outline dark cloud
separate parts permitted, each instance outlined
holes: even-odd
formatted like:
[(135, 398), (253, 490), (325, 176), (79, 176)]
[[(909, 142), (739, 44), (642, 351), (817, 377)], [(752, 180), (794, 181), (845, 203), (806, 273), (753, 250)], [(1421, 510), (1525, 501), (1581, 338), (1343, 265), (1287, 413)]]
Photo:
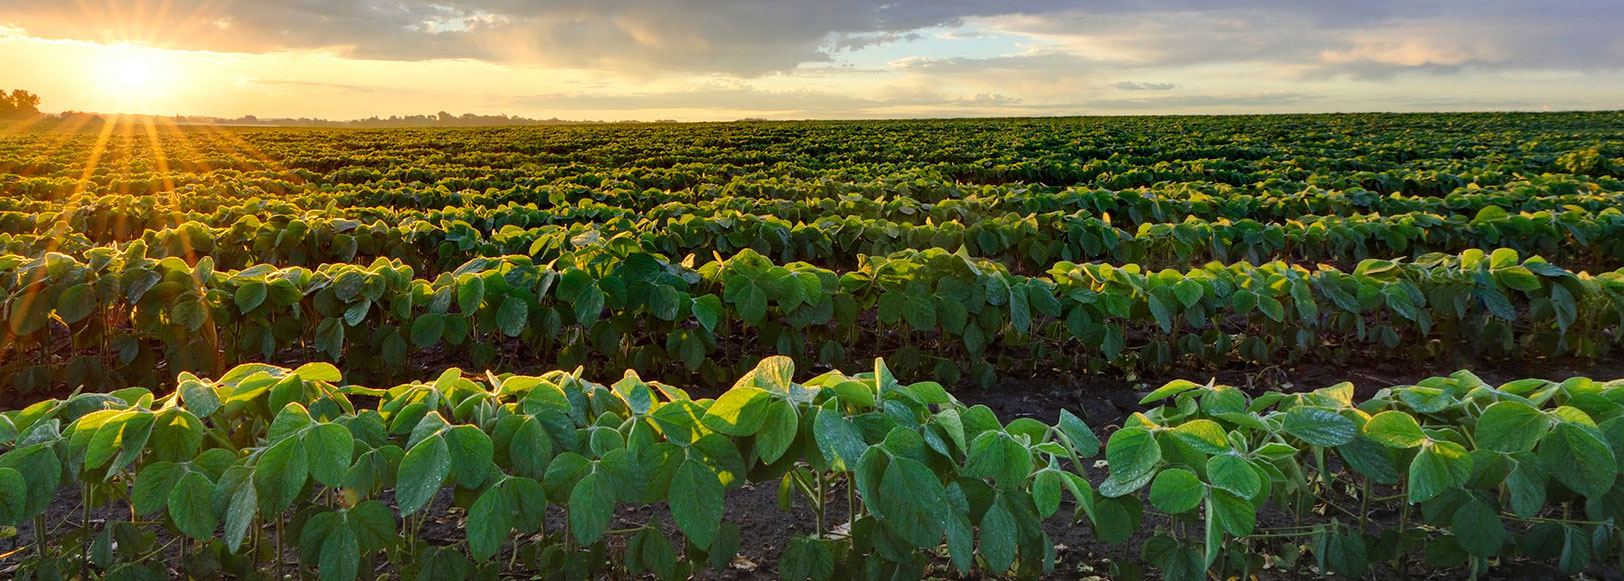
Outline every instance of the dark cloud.
[[(1208, 63), (1260, 62), (1299, 65), (1307, 75), (1373, 78), (1404, 72), (1447, 72), (1448, 67), (1587, 70), (1624, 68), (1623, 2), (1612, 0), (1015, 0), (265, 0), (97, 0), (3, 0), (0, 19), (37, 37), (95, 40), (138, 40), (173, 48), (258, 52), (328, 49), (356, 57), (397, 60), (470, 59), (534, 65), (594, 68), (635, 76), (670, 71), (755, 76), (833, 60), (842, 52), (914, 39), (922, 28), (956, 26), (977, 18), (991, 18), (1020, 32), (1089, 40), (1122, 66), (1173, 66)], [(920, 62), (914, 67), (974, 66), (963, 63)]]
[[(503, 62), (639, 70), (679, 70), (751, 75), (791, 69), (800, 64), (830, 60), (833, 52), (906, 39), (918, 29), (961, 23), (965, 18), (1018, 12), (1050, 12), (1064, 3), (1051, 1), (904, 0), (885, 3), (866, 0), (803, 0), (764, 2), (757, 0), (314, 0), (214, 2), (210, 0), (174, 0), (158, 11), (158, 3), (115, 0), (110, 4), (65, 2), (61, 0), (7, 0), (0, 7), (0, 22), (12, 23), (39, 37), (90, 39), (129, 37), (177, 48), (259, 52), (304, 49), (338, 49), (354, 57), (402, 60), (470, 58)], [(101, 24), (104, 30), (87, 30), (86, 22)]]

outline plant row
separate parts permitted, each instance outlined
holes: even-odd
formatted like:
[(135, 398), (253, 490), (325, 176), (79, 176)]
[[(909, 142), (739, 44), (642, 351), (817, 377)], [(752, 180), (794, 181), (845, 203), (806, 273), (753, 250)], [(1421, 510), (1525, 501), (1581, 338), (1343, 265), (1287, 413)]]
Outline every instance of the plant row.
[[(1179, 223), (1146, 223), (1131, 232), (1085, 212), (989, 216), (974, 221), (916, 224), (851, 216), (822, 218), (808, 224), (726, 210), (710, 214), (696, 212), (634, 221), (623, 216), (508, 208), (508, 215), (469, 222), (458, 220), (392, 222), (310, 216), (263, 220), (248, 214), (222, 228), (195, 221), (144, 232), (137, 238), (151, 258), (212, 256), (218, 269), (238, 269), (260, 264), (310, 267), (329, 262), (369, 262), (378, 258), (399, 260), (426, 274), (451, 270), (473, 258), (525, 254), (545, 262), (564, 252), (622, 234), (630, 234), (648, 251), (674, 256), (711, 251), (726, 255), (748, 248), (782, 262), (804, 261), (839, 270), (855, 268), (862, 256), (935, 248), (965, 248), (974, 256), (992, 258), (1024, 273), (1044, 273), (1055, 261), (1133, 263), (1152, 268), (1210, 261), (1260, 263), (1275, 259), (1350, 265), (1362, 259), (1501, 248), (1542, 255), (1573, 270), (1608, 268), (1624, 264), (1624, 214), (1614, 207), (1598, 212), (1576, 210), (1511, 214), (1491, 205), (1473, 217), (1414, 213), (1396, 215), (1310, 216), (1279, 223), (1188, 219)], [(82, 258), (87, 250), (104, 245), (58, 224), (52, 232), (36, 235), (0, 235), (0, 250), (25, 257), (57, 251)]]
[(399, 261), (279, 268), (268, 265), (219, 272), (210, 259), (148, 258), (137, 244), (124, 252), (96, 248), (85, 262), (57, 253), (34, 259), (0, 257), (9, 383), (26, 392), (62, 382), (99, 389), (162, 382), (158, 368), (207, 372), (241, 361), (342, 361), (360, 377), (386, 377), (425, 350), (467, 357), (477, 366), (488, 367), (519, 351), (545, 354), (564, 367), (584, 364), (652, 373), (698, 373), (705, 382), (724, 385), (762, 356), (784, 354), (804, 363), (838, 364), (855, 355), (882, 354), (906, 372), (931, 372), (950, 384), (969, 374), (986, 383), (997, 369), (1044, 366), (1084, 371), (1220, 364), (1236, 360), (1272, 364), (1315, 358), (1343, 359), (1361, 351), (1406, 362), (1467, 352), (1480, 357), (1605, 356), (1616, 346), (1624, 313), (1624, 272), (1576, 273), (1508, 249), (1425, 255), (1412, 261), (1364, 260), (1351, 270), (1285, 264), (1213, 263), (1186, 271), (1058, 262), (1044, 278), (1012, 275), (998, 263), (934, 249), (865, 258), (857, 270), (839, 272), (800, 262), (778, 265), (752, 250), (700, 264), (647, 252), (625, 235), (564, 253), (543, 264), (523, 255), (477, 259), (427, 280)]
[(334, 218), (399, 221), (414, 217), (430, 220), (461, 219), (479, 227), (482, 215), (506, 207), (501, 219), (530, 205), (544, 213), (481, 227), (488, 233), (510, 222), (523, 227), (557, 222), (556, 212), (579, 216), (573, 208), (598, 206), (629, 217), (661, 218), (683, 213), (712, 213), (729, 210), (809, 223), (833, 214), (914, 224), (972, 221), (1014, 213), (1085, 212), (1113, 217), (1117, 224), (1131, 228), (1148, 223), (1178, 223), (1189, 219), (1276, 222), (1327, 215), (1424, 213), (1473, 216), (1490, 205), (1513, 211), (1537, 212), (1577, 207), (1596, 212), (1619, 205), (1619, 189), (1566, 180), (1560, 176), (1531, 176), (1502, 188), (1462, 188), (1441, 196), (1384, 195), (1358, 188), (1329, 190), (1303, 183), (1281, 182), (1247, 189), (1186, 182), (1157, 183), (1154, 187), (1121, 189), (980, 187), (954, 191), (950, 197), (917, 194), (904, 183), (877, 188), (822, 180), (794, 180), (779, 184), (698, 188), (692, 191), (670, 191), (625, 185), (514, 187), (452, 190), (443, 186), (400, 185), (393, 189), (364, 188), (292, 194), (253, 187), (224, 193), (192, 183), (146, 193), (78, 194), (56, 201), (0, 200), (0, 232), (25, 233), (49, 229), (58, 213), (75, 229), (103, 242), (128, 239), (142, 232), (194, 220), (224, 228), (247, 214), (267, 219), (277, 215), (304, 216), (315, 210)]
[[(594, 384), (575, 373), (465, 377), (454, 368), (433, 381), (380, 390), (342, 384), (336, 367), (315, 363), (292, 370), (259, 364), (237, 367), (213, 382), (182, 374), (177, 391), (161, 398), (139, 388), (46, 401), (0, 417), (0, 524), (32, 526), (33, 539), (17, 578), (78, 577), (95, 571), (122, 578), (165, 578), (176, 572), (261, 578), (296, 571), (342, 581), (383, 568), (416, 579), (492, 577), (500, 571), (535, 571), (571, 579), (645, 573), (676, 580), (732, 563), (741, 543), (739, 527), (724, 520), (727, 493), (749, 484), (777, 485), (781, 504), (809, 506), (816, 519), (777, 557), (785, 578), (920, 578), (936, 549), (946, 543), (954, 569), (1035, 574), (1052, 569), (1056, 552), (1042, 522), (1059, 511), (1062, 493), (1090, 503), (1093, 490), (1068, 464), (1098, 454), (1099, 439), (1070, 413), (1054, 426), (1028, 419), (1002, 423), (988, 408), (963, 406), (936, 383), (900, 384), (881, 361), (863, 375), (828, 373), (797, 384), (791, 360), (771, 357), (716, 399), (697, 399), (675, 386), (644, 382), (631, 372), (611, 385)], [(62, 493), (76, 489), (83, 514), (110, 506), (119, 516), (73, 530), (46, 521), (45, 512)], [(617, 517), (617, 506), (665, 505), (647, 516)], [(448, 518), (458, 523), (451, 532), (430, 532), (426, 524)]]
[[(1617, 454), (1624, 442), (1624, 382), (1519, 380), (1495, 387), (1466, 372), (1382, 390), (1360, 402), (1349, 382), (1311, 392), (1250, 395), (1231, 386), (1174, 381), (1143, 399), (1160, 407), (1131, 415), (1102, 442), (1081, 419), (1062, 409), (1053, 425), (1024, 417), (1004, 424), (986, 406), (964, 406), (934, 382), (900, 383), (882, 360), (860, 375), (831, 372), (797, 383), (793, 361), (776, 356), (763, 361), (716, 399), (697, 399), (684, 390), (627, 374), (610, 386), (586, 381), (579, 372), (467, 377), (454, 368), (435, 379), (382, 390), (344, 384), (337, 369), (322, 363), (289, 369), (259, 364), (239, 366), (213, 382), (183, 374), (174, 393), (160, 397), (142, 388), (48, 400), (0, 417), (0, 524), (31, 529), (17, 578), (74, 577), (163, 578), (176, 574), (277, 578), (289, 572), (340, 581), (387, 570), (402, 578), (494, 578), (503, 573), (574, 579), (645, 574), (672, 580), (730, 566), (741, 545), (740, 529), (726, 519), (729, 492), (748, 485), (777, 487), (780, 507), (806, 506), (805, 534), (793, 534), (775, 561), (782, 579), (915, 579), (942, 572), (1033, 577), (1052, 571), (1057, 554), (1048, 532), (1063, 514), (1113, 545), (1147, 533), (1141, 557), (1171, 581), (1252, 575), (1269, 568), (1360, 577), (1372, 571), (1466, 571), (1475, 575), (1515, 560), (1541, 561), (1572, 575), (1623, 554), (1624, 493)], [(81, 520), (51, 524), (44, 514), (71, 491)], [(652, 510), (621, 512), (619, 506), (662, 505)]]

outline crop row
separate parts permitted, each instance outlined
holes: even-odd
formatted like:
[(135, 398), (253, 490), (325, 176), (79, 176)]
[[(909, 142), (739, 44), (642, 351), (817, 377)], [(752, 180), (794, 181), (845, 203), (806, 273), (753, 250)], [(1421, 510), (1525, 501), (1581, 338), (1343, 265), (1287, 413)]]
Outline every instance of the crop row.
[[(706, 263), (676, 262), (620, 238), (568, 252), (543, 265), (524, 255), (477, 259), (430, 279), (416, 278), (410, 266), (380, 259), (370, 265), (328, 264), (317, 268), (258, 266), (217, 272), (211, 259), (148, 258), (141, 247), (93, 250), (85, 262), (57, 253), (38, 258), (0, 257), (7, 347), (17, 353), (6, 372), (25, 391), (65, 382), (123, 381), (154, 383), (158, 361), (175, 370), (215, 371), (237, 361), (286, 358), (341, 360), (358, 373), (388, 374), (421, 349), (464, 354), (483, 367), (503, 356), (500, 341), (517, 341), (527, 352), (553, 354), (562, 366), (591, 363), (646, 372), (688, 370), (719, 384), (732, 380), (730, 365), (777, 353), (808, 363), (839, 364), (855, 349), (873, 349), (906, 371), (931, 370), (947, 382), (967, 371), (987, 381), (995, 367), (1044, 364), (1078, 371), (1248, 361), (1271, 364), (1311, 357), (1343, 358), (1362, 348), (1403, 360), (1452, 355), (1462, 348), (1484, 357), (1603, 356), (1615, 348), (1624, 316), (1624, 272), (1576, 273), (1508, 249), (1425, 255), (1412, 261), (1364, 260), (1351, 270), (1272, 263), (1211, 264), (1185, 271), (1149, 271), (1134, 265), (1056, 263), (1044, 278), (1014, 275), (995, 262), (933, 249), (865, 258), (857, 270), (839, 272), (800, 262), (777, 265), (752, 250)], [(65, 351), (54, 339), (60, 328), (73, 340)]]
[[(468, 377), (452, 368), (434, 380), (376, 389), (347, 384), (330, 364), (238, 366), (214, 382), (183, 374), (175, 391), (162, 397), (142, 388), (45, 401), (0, 416), (0, 524), (33, 528), (19, 575), (80, 577), (101, 571), (120, 578), (285, 574), (346, 581), (384, 569), (414, 579), (493, 577), (510, 570), (579, 578), (648, 574), (671, 580), (730, 565), (740, 550), (740, 529), (725, 519), (728, 492), (750, 485), (776, 486), (781, 507), (805, 503), (813, 517), (775, 559), (782, 579), (919, 579), (937, 562), (961, 574), (1036, 576), (1054, 570), (1057, 554), (1044, 523), (1064, 513), (1110, 544), (1127, 541), (1155, 514), (1172, 520), (1141, 546), (1143, 559), (1174, 581), (1252, 575), (1269, 567), (1360, 577), (1379, 564), (1402, 573), (1417, 567), (1481, 572), (1515, 557), (1547, 561), (1571, 575), (1622, 553), (1619, 451), (1624, 444), (1624, 382), (1522, 380), (1493, 387), (1467, 372), (1383, 390), (1361, 402), (1348, 382), (1309, 393), (1249, 395), (1231, 386), (1175, 381), (1152, 392), (1142, 402), (1164, 405), (1129, 417), (1104, 443), (1081, 419), (1063, 409), (1053, 425), (1025, 417), (1004, 424), (986, 406), (964, 406), (935, 382), (900, 383), (881, 359), (862, 375), (828, 372), (799, 384), (791, 359), (768, 358), (716, 399), (696, 399), (684, 390), (628, 374), (611, 385), (592, 383), (576, 372)], [(72, 489), (78, 491), (79, 524), (46, 522), (45, 511)], [(1259, 522), (1265, 505), (1286, 516), (1287, 523)], [(1090, 478), (1091, 462), (1103, 449), (1105, 478)], [(1400, 513), (1395, 523), (1368, 516), (1384, 509)], [(115, 516), (93, 524), (89, 515), (99, 506)], [(665, 508), (627, 513), (617, 507), (662, 504)]]
[(729, 210), (807, 222), (831, 216), (851, 216), (911, 223), (969, 221), (1011, 213), (1086, 212), (1112, 216), (1119, 225), (1222, 219), (1273, 222), (1323, 215), (1427, 213), (1473, 215), (1492, 205), (1512, 212), (1558, 210), (1573, 206), (1596, 212), (1619, 205), (1621, 188), (1571, 180), (1571, 176), (1531, 176), (1506, 186), (1459, 188), (1440, 196), (1385, 195), (1359, 188), (1329, 189), (1287, 181), (1249, 189), (1176, 182), (1145, 188), (1107, 189), (1031, 187), (967, 187), (948, 196), (921, 195), (904, 183), (873, 186), (818, 180), (793, 180), (670, 191), (609, 185), (599, 189), (582, 185), (465, 189), (398, 184), (393, 187), (340, 188), (331, 191), (296, 193), (245, 185), (208, 187), (174, 186), (147, 194), (85, 194), (52, 201), (32, 201), (15, 196), (0, 200), (0, 212), (16, 213), (0, 221), (5, 230), (15, 233), (26, 216), (64, 212), (73, 227), (96, 236), (139, 234), (141, 230), (195, 219), (216, 226), (228, 225), (243, 216), (304, 215), (312, 210), (337, 211), (332, 217), (398, 221), (413, 217), (436, 221), (447, 218), (478, 222), (470, 213), (532, 204), (545, 211), (567, 211), (576, 206), (598, 205), (630, 217), (662, 217), (683, 213)]
[[(524, 254), (545, 262), (564, 252), (626, 234), (647, 251), (673, 256), (711, 252), (730, 255), (746, 247), (782, 262), (805, 261), (835, 269), (854, 269), (862, 256), (932, 248), (965, 248), (971, 255), (994, 259), (1021, 273), (1044, 273), (1055, 261), (1133, 263), (1155, 268), (1210, 261), (1259, 263), (1272, 260), (1350, 265), (1362, 259), (1501, 248), (1549, 257), (1553, 262), (1576, 270), (1614, 268), (1624, 263), (1624, 214), (1614, 207), (1595, 213), (1575, 209), (1511, 215), (1492, 205), (1473, 217), (1416, 213), (1396, 215), (1310, 216), (1279, 223), (1188, 220), (1175, 224), (1141, 224), (1134, 233), (1086, 213), (1007, 214), (973, 221), (918, 225), (854, 217), (828, 217), (807, 224), (725, 210), (712, 214), (688, 213), (638, 221), (600, 215), (576, 216), (545, 211), (548, 219), (525, 220), (523, 208), (511, 208), (510, 216), (474, 225), (460, 221), (388, 223), (312, 216), (264, 221), (248, 215), (223, 228), (195, 222), (145, 232), (138, 238), (149, 258), (213, 256), (217, 269), (237, 269), (259, 264), (309, 267), (328, 262), (369, 262), (377, 258), (400, 260), (425, 274), (450, 270), (472, 258)], [(45, 234), (0, 235), (0, 249), (25, 257), (56, 251), (78, 257), (103, 244), (59, 226)], [(553, 219), (560, 223), (526, 227), (520, 225)]]

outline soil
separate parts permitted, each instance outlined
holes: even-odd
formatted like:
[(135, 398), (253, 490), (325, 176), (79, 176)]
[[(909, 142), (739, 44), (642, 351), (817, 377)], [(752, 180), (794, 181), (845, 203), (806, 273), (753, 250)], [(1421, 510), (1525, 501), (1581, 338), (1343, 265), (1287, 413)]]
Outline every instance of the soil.
[[(1071, 410), (1096, 430), (1102, 441), (1132, 412), (1144, 410), (1137, 402), (1150, 389), (1176, 378), (1204, 383), (1211, 379), (1256, 393), (1271, 390), (1308, 390), (1351, 380), (1362, 398), (1386, 386), (1411, 384), (1428, 377), (1450, 374), (1456, 367), (1359, 361), (1344, 365), (1314, 363), (1297, 366), (1237, 367), (1214, 370), (1178, 370), (1141, 376), (1075, 375), (1053, 372), (1005, 376), (993, 390), (963, 385), (952, 393), (967, 405), (987, 405), (1005, 422), (1024, 416), (1053, 424), (1061, 409)], [(724, 520), (739, 527), (742, 546), (732, 569), (703, 573), (700, 578), (736, 580), (776, 579), (776, 559), (791, 538), (813, 532), (814, 516), (802, 501), (790, 512), (779, 509), (775, 483), (758, 483), (728, 492)], [(1148, 520), (1133, 539), (1119, 545), (1107, 545), (1095, 538), (1087, 523), (1071, 526), (1066, 517), (1072, 510), (1069, 499), (1045, 527), (1058, 548), (1056, 569), (1047, 578), (1070, 579), (1112, 576), (1112, 563), (1140, 563), (1139, 548), (1155, 526), (1169, 523)], [(1495, 363), (1469, 367), (1491, 385), (1529, 376), (1556, 380), (1582, 376), (1598, 379), (1624, 378), (1624, 357), (1598, 361), (1560, 360)], [(439, 515), (423, 531), (423, 539), (449, 541), (462, 537), (461, 511), (447, 511), (451, 494), (443, 491), (430, 514)], [(80, 528), (82, 521), (77, 490), (65, 490), (47, 511), (47, 521), (60, 534)], [(657, 517), (671, 539), (679, 538), (664, 506), (622, 506), (611, 529), (638, 527)], [(1512, 561), (1490, 570), (1489, 578), (1520, 579), (1555, 579), (1565, 577), (1544, 563)], [(32, 527), (24, 526), (10, 539), (0, 539), (0, 575), (8, 575), (33, 542)], [(1318, 577), (1301, 564), (1293, 570), (1265, 569), (1257, 579), (1289, 579)], [(90, 512), (93, 525), (107, 518), (128, 519), (128, 506), (117, 503)], [(1259, 527), (1288, 523), (1288, 517), (1267, 508), (1259, 516)], [(1596, 566), (1586, 573), (1591, 578), (1624, 579), (1616, 568)], [(1377, 513), (1370, 515), (1377, 529), (1396, 526), (1397, 515)], [(844, 502), (835, 502), (826, 518), (832, 523), (845, 522)], [(562, 513), (554, 508), (546, 527), (555, 532), (563, 526)], [(1085, 467), (1084, 472), (1096, 486), (1104, 477), (1104, 469)], [(1430, 574), (1442, 578), (1464, 577), (1465, 570), (1447, 570)], [(459, 362), (414, 358), (415, 367)], [(714, 396), (721, 390), (691, 389), (696, 397)], [(296, 548), (288, 546), (288, 562), (297, 562)], [(843, 484), (836, 484), (835, 497), (844, 496)], [(932, 570), (950, 577), (944, 566)], [(1374, 576), (1398, 573), (1377, 571)]]

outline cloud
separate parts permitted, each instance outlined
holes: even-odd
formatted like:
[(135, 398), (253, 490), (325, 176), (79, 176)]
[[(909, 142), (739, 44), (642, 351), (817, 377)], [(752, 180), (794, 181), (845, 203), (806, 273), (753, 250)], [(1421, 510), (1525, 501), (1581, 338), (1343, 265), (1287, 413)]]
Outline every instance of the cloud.
[(399, 60), (474, 59), (535, 65), (612, 68), (633, 71), (692, 71), (757, 75), (830, 60), (833, 53), (910, 39), (919, 29), (960, 23), (966, 18), (1025, 10), (1044, 11), (1060, 3), (1042, 0), (1018, 0), (1009, 4), (982, 0), (902, 0), (884, 3), (867, 0), (795, 0), (766, 3), (755, 0), (446, 0), (243, 1), (179, 0), (162, 3), (114, 0), (110, 3), (76, 3), (57, 0), (7, 0), (0, 9), (0, 18), (42, 38), (139, 40), (174, 48), (248, 52), (328, 50), (359, 58)]
[[(508, 104), (529, 115), (571, 108), (590, 111), (684, 109), (724, 118), (736, 116), (823, 117), (1118, 111), (1406, 107), (1409, 96), (1452, 107), (1449, 97), (1485, 95), (1484, 107), (1547, 103), (1542, 79), (1567, 74), (1557, 105), (1619, 106), (1624, 80), (1624, 2), (1613, 0), (1061, 0), (163, 0), (0, 0), (0, 39), (140, 44), (294, 63), (282, 68), (241, 73), (234, 82), (278, 94), (363, 94), (356, 107), (412, 90), (462, 103)], [(327, 65), (327, 71), (301, 68), (306, 62)]]
[(1173, 89), (1177, 87), (1176, 83), (1168, 82), (1147, 82), (1121, 81), (1112, 85), (1115, 89), (1126, 91), (1164, 91)]
[(1290, 2), (1267, 0), (1225, 3), (1220, 9), (1198, 1), (1169, 0), (1150, 6), (1138, 2), (1116, 7), (1082, 7), (1054, 14), (1014, 14), (988, 19), (998, 29), (1043, 37), (1072, 52), (1136, 67), (1170, 67), (1242, 63), (1284, 66), (1308, 78), (1350, 77), (1377, 80), (1404, 72), (1449, 73), (1464, 69), (1489, 70), (1624, 70), (1624, 35), (1618, 34), (1616, 23), (1624, 20), (1624, 3), (1595, 0), (1427, 0), (1404, 3), (1368, 0), (1340, 2)]
[(952, 94), (927, 90), (897, 89), (874, 96), (861, 96), (813, 90), (765, 90), (741, 84), (716, 83), (674, 90), (621, 93), (585, 92), (551, 93), (512, 97), (505, 100), (510, 106), (527, 110), (562, 111), (587, 109), (652, 110), (676, 109), (719, 112), (744, 112), (754, 115), (778, 118), (831, 118), (885, 117), (888, 110), (907, 109), (944, 114), (986, 114), (990, 111), (1023, 107), (1023, 99), (998, 93)]
[(276, 79), (252, 79), (245, 82), (268, 87), (314, 88), (359, 93), (374, 93), (379, 90), (374, 87), (358, 84)]
[(1165, 111), (1220, 108), (1227, 110), (1241, 110), (1255, 108), (1272, 108), (1280, 106), (1314, 102), (1322, 99), (1318, 96), (1299, 92), (1282, 91), (1250, 94), (1207, 94), (1121, 99), (1099, 99), (1087, 101), (1084, 105), (1091, 109), (1109, 111)]
[(165, 47), (246, 52), (326, 50), (361, 58), (396, 60), (471, 59), (518, 64), (642, 71), (679, 71), (754, 76), (832, 60), (839, 54), (885, 44), (918, 40), (920, 30), (933, 27), (958, 28), (969, 20), (987, 20), (1007, 30), (1065, 40), (1102, 58), (1144, 65), (1257, 60), (1323, 64), (1329, 70), (1362, 60), (1405, 68), (1418, 54), (1478, 55), (1477, 66), (1611, 68), (1624, 67), (1624, 47), (1615, 25), (1624, 21), (1624, 3), (1599, 0), (1342, 0), (1338, 2), (1170, 0), (776, 0), (293, 0), (220, 2), (213, 0), (66, 2), (59, 0), (7, 0), (0, 8), (0, 20), (40, 38), (142, 41)]

